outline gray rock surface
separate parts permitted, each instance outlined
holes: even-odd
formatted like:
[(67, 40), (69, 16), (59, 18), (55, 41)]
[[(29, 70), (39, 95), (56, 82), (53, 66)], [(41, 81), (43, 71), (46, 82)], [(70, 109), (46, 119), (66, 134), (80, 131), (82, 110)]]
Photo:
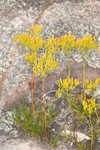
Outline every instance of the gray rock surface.
[(13, 139), (9, 140), (5, 143), (0, 144), (0, 150), (48, 150), (46, 149), (50, 150), (49, 146), (44, 145), (38, 142), (36, 141), (38, 140), (32, 139), (34, 140), (30, 139)]

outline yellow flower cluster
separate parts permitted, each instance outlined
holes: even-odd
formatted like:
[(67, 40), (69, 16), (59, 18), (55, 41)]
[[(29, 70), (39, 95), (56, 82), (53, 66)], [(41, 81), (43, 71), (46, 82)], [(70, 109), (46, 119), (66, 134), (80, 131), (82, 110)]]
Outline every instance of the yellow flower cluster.
[(42, 31), (43, 30), (41, 26), (40, 25), (36, 25), (34, 26), (33, 24), (29, 30), (29, 31), (32, 36), (38, 36), (38, 33), (39, 35)]
[(80, 83), (78, 79), (68, 78), (67, 78), (63, 80), (61, 78), (60, 81), (57, 82), (58, 87), (59, 87), (56, 93), (56, 94), (59, 98), (62, 94), (62, 93), (67, 92), (67, 93), (75, 89)]
[(49, 54), (45, 52), (42, 56), (38, 57), (37, 56), (37, 60), (35, 56), (35, 59), (32, 60), (33, 64), (33, 71), (35, 75), (41, 75), (42, 77), (46, 76), (46, 75), (48, 72), (53, 70), (57, 68), (59, 64), (57, 60), (56, 61), (54, 56), (52, 56), (52, 54), (47, 55)]
[(45, 40), (44, 48), (47, 49), (47, 50), (52, 52), (53, 54), (58, 51), (59, 52), (62, 50), (64, 53), (65, 55), (68, 51), (72, 51), (75, 47), (76, 46), (75, 43), (75, 36), (73, 35), (64, 35), (64, 36), (57, 38), (53, 37), (49, 37), (49, 39), (47, 41)]
[(75, 36), (70, 34), (68, 36), (67, 34), (58, 38), (53, 37), (49, 37), (49, 39), (48, 40), (44, 40), (40, 35), (40, 34), (42, 31), (42, 27), (39, 25), (37, 25), (33, 26), (33, 24), (31, 28), (30, 28), (28, 33), (24, 33), (19, 35), (16, 35), (13, 39), (15, 42), (21, 44), (25, 49), (25, 47), (32, 51), (37, 51), (38, 49), (43, 48), (43, 47), (49, 51), (51, 51), (53, 54), (58, 51), (59, 52), (60, 52), (62, 48), (62, 50), (64, 53), (65, 55), (68, 52), (72, 52), (72, 50), (76, 49), (74, 48), (79, 48), (80, 52), (88, 52), (88, 50), (98, 48), (98, 45), (94, 37), (91, 36), (93, 35), (89, 35), (83, 38), (79, 38), (79, 39), (75, 41)]
[(75, 41), (75, 36), (70, 34), (69, 35), (65, 35), (61, 37), (57, 40), (58, 48), (61, 48), (63, 51), (65, 55), (68, 51), (72, 51), (75, 47), (76, 46)]
[(100, 78), (96, 79), (94, 82), (91, 80), (86, 79), (84, 82), (85, 89), (89, 92), (92, 92), (100, 83)]
[(84, 111), (90, 115), (91, 115), (91, 114), (96, 112), (96, 103), (95, 99), (86, 99), (88, 100), (83, 100), (82, 104), (83, 106)]
[(98, 45), (95, 38), (93, 37), (91, 36), (93, 35), (89, 35), (83, 38), (79, 38), (76, 42), (76, 47), (79, 48), (80, 52), (85, 52), (83, 51), (87, 52), (91, 49), (95, 49), (98, 48)]
[(23, 33), (23, 34), (15, 36), (13, 39), (16, 43), (20, 43), (22, 46), (26, 47), (31, 51), (36, 51), (43, 47), (44, 42), (43, 38), (39, 36), (37, 37), (31, 37), (33, 36), (27, 33)]
[(24, 55), (26, 60), (29, 64), (31, 64), (36, 61), (37, 57), (37, 54), (35, 53), (31, 55), (29, 53), (25, 53)]
[(32, 26), (29, 33), (23, 33), (19, 35), (15, 35), (17, 36), (13, 37), (13, 39), (17, 44), (21, 44), (21, 46), (28, 48), (31, 52), (36, 51), (43, 47), (44, 43), (44, 39), (40, 36), (38, 35), (42, 30), (41, 26), (37, 26), (39, 25), (35, 26)]
[(58, 49), (58, 39), (53, 37), (49, 37), (49, 39), (47, 40), (45, 40), (44, 47), (46, 49), (54, 54), (55, 54), (55, 53)]

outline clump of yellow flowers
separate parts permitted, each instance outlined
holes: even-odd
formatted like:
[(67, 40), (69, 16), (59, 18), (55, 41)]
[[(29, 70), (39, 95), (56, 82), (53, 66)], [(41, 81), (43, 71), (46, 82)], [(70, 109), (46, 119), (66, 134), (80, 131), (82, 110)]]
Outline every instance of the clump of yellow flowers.
[(72, 51), (76, 48), (75, 37), (76, 36), (69, 34), (68, 36), (66, 33), (66, 35), (59, 37), (58, 41), (57, 39), (57, 43), (58, 47), (57, 45), (58, 49), (58, 52), (62, 52), (65, 56), (67, 53), (68, 59), (67, 61), (68, 65), (68, 74), (67, 72), (69, 78), (70, 76), (71, 72), (70, 74), (71, 71), (69, 70), (71, 70), (70, 65), (70, 59)]
[(98, 115), (97, 106), (99, 105), (96, 103), (96, 99), (91, 99), (93, 98), (89, 99), (84, 99), (82, 103), (83, 107), (84, 113), (86, 116), (86, 117), (89, 121), (89, 127), (91, 128), (89, 128), (91, 136), (91, 150), (93, 150), (95, 139), (95, 133), (96, 133), (95, 129), (98, 121), (100, 122)]
[(33, 24), (29, 30), (30, 34), (33, 36), (38, 36), (43, 30), (42, 26), (38, 25), (36, 25), (34, 26)]
[(83, 63), (83, 87), (84, 89), (84, 84), (85, 80), (86, 76), (85, 78), (86, 74), (86, 63), (89, 53), (95, 49), (99, 49), (97, 48), (99, 47), (97, 42), (96, 41), (95, 37), (91, 36), (93, 35), (90, 35), (86, 36), (87, 37), (77, 39), (75, 43), (76, 43), (76, 46), (82, 55)]
[(31, 55), (28, 53), (29, 54), (25, 54), (25, 57), (28, 63), (31, 64), (32, 64), (33, 68), (33, 71), (35, 75), (40, 76), (46, 76), (48, 72), (49, 72), (57, 68), (59, 64), (58, 60), (56, 60), (54, 54), (53, 57), (51, 53), (48, 54), (46, 51), (44, 54), (38, 57), (37, 58), (36, 54)]
[(33, 66), (33, 71), (35, 75), (37, 75), (46, 76), (48, 72), (49, 72), (57, 68), (59, 64), (57, 60), (55, 60), (55, 56), (52, 56), (52, 54), (47, 55), (49, 54), (45, 52), (42, 56), (39, 57), (41, 58), (37, 58), (37, 61), (34, 61)]
[(17, 35), (14, 37), (13, 38), (13, 39), (16, 43), (21, 45), (25, 51), (25, 48), (27, 48), (30, 52), (31, 53), (35, 52), (41, 48), (42, 48), (44, 44), (44, 40), (40, 35), (40, 34), (42, 31), (42, 27), (40, 26), (32, 26), (29, 31), (30, 32), (26, 32), (19, 35)]
[(74, 50), (75, 46), (76, 46), (75, 41), (75, 36), (70, 34), (68, 36), (67, 34), (65, 35), (60, 37), (57, 42), (58, 42), (58, 48), (61, 48), (64, 53), (65, 54), (69, 52), (70, 51)]
[(86, 79), (84, 82), (84, 86), (85, 90), (89, 92), (93, 92), (98, 86), (100, 83), (100, 78), (98, 78), (94, 81)]
[(80, 52), (84, 52), (83, 53), (85, 52), (86, 53), (90, 50), (97, 49), (98, 47), (98, 45), (95, 38), (91, 35), (89, 35), (83, 38), (79, 38), (76, 42), (76, 47), (79, 48)]
[(90, 115), (90, 116), (94, 113), (96, 113), (96, 100), (94, 99), (85, 99), (87, 100), (83, 100), (82, 104), (83, 106), (84, 112)]
[(46, 49), (50, 52), (52, 52), (52, 54), (53, 54), (57, 53), (58, 49), (58, 38), (54, 37), (49, 37), (46, 41), (45, 39), (44, 48)]
[(59, 97), (63, 96), (61, 95), (64, 94), (66, 91), (67, 94), (76, 88), (80, 83), (81, 82), (77, 79), (75, 79), (67, 77), (67, 78), (62, 80), (61, 78), (57, 83), (58, 87), (59, 87), (56, 93), (57, 96)]
[[(41, 76), (42, 78), (42, 93), (44, 96), (45, 88), (45, 77), (47, 74), (49, 72), (57, 68), (59, 64), (57, 59), (55, 58), (55, 54), (54, 52), (56, 48), (57, 50), (56, 39), (51, 37), (50, 37), (48, 41), (44, 40), (40, 35), (40, 34), (42, 31), (42, 27), (38, 25), (31, 27), (28, 33), (24, 33), (20, 35), (15, 36), (13, 39), (15, 42), (19, 44), (20, 43), (22, 47), (25, 51), (25, 58), (27, 62), (31, 65), (32, 65), (33, 70), (33, 79), (37, 79), (34, 76)], [(47, 120), (46, 107), (46, 103), (43, 95), (42, 101), (44, 109), (44, 121), (45, 135), (47, 139)], [(34, 93), (34, 89), (32, 87), (32, 110), (34, 114), (35, 108)], [(48, 49), (46, 50), (48, 51), (43, 51), (42, 54), (37, 52), (37, 51), (42, 48)], [(29, 51), (30, 52), (26, 52), (26, 48), (25, 50), (26, 47)]]
[[(68, 74), (67, 78), (63, 79), (61, 79), (57, 82), (58, 88), (57, 93), (56, 91), (56, 96), (60, 97), (64, 95), (68, 101), (68, 103), (71, 107), (72, 119), (72, 123), (74, 127), (74, 116), (73, 118), (74, 111), (72, 111), (76, 109), (81, 111), (81, 115), (84, 111), (90, 118), (90, 124), (92, 130), (93, 126), (92, 121), (92, 114), (95, 113), (97, 117), (97, 111), (96, 106), (97, 108), (96, 100), (93, 96), (93, 93), (97, 87), (100, 83), (100, 78), (99, 78), (94, 81), (86, 79), (85, 78), (85, 68), (86, 62), (89, 52), (93, 50), (98, 48), (98, 45), (95, 38), (91, 35), (86, 36), (86, 37), (75, 40), (75, 36), (70, 34), (59, 37), (50, 37), (47, 39), (45, 39), (41, 36), (42, 28), (40, 25), (32, 25), (28, 32), (23, 33), (15, 36), (13, 39), (16, 43), (21, 45), (25, 53), (24, 54), (26, 61), (32, 66), (33, 72), (33, 77), (41, 76), (42, 78), (42, 91), (44, 95), (45, 89), (45, 84), (44, 84), (47, 73), (52, 71), (58, 67), (59, 65), (58, 59), (56, 59), (56, 54), (61, 54), (62, 52), (65, 56), (67, 53), (68, 58), (67, 62), (68, 66)], [(75, 79), (71, 78), (70, 63), (71, 53), (76, 49), (78, 49), (82, 55), (83, 61), (83, 93), (80, 92), (81, 93), (80, 98), (79, 96), (80, 101), (77, 101), (78, 98), (73, 96), (73, 98), (71, 92), (75, 90), (82, 82), (77, 79)], [(44, 120), (45, 132), (46, 137), (47, 135), (47, 128), (46, 109), (47, 109), (45, 100), (43, 95), (43, 101), (42, 99), (44, 110), (44, 114), (45, 122)], [(33, 111), (35, 110), (34, 91), (34, 89), (32, 89), (32, 105)], [(92, 98), (87, 98), (85, 94), (86, 94), (85, 91), (87, 91), (92, 94)], [(93, 138), (92, 139), (91, 146), (91, 150), (92, 150), (93, 140)], [(91, 130), (91, 132), (92, 138), (93, 136), (93, 131)], [(43, 50), (42, 53), (38, 50)], [(82, 98), (82, 93), (85, 96), (83, 97)], [(80, 104), (77, 107), (76, 105)], [(83, 109), (82, 111), (81, 109), (82, 107)]]

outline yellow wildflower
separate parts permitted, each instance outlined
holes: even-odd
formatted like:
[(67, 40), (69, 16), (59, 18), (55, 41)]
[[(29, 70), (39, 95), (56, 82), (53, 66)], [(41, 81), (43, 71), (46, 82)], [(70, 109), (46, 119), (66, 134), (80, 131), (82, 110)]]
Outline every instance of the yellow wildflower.
[(75, 85), (75, 89), (79, 84), (79, 80), (77, 79), (74, 80)]
[(94, 81), (86, 79), (84, 82), (85, 88), (87, 91), (91, 92), (97, 88), (97, 87), (100, 83), (100, 79), (99, 78)]
[(67, 35), (62, 36), (57, 39), (57, 44), (58, 50), (61, 48), (65, 55), (68, 51), (72, 51), (75, 47), (76, 46), (75, 41), (75, 36), (70, 34), (69, 35), (65, 34)]
[(44, 44), (44, 48), (51, 52), (51, 53), (55, 54), (56, 51), (57, 53), (58, 47), (57, 42), (57, 38), (51, 37), (50, 36), (48, 40), (45, 40)]
[(36, 36), (42, 32), (42, 26), (38, 25), (32, 25), (30, 29), (29, 30), (29, 31), (32, 36)]
[(98, 47), (98, 45), (95, 38), (93, 37), (91, 36), (93, 35), (89, 35), (83, 38), (79, 38), (76, 42), (76, 47), (80, 49), (80, 52), (87, 52), (92, 49), (97, 49)]
[(37, 58), (37, 62), (36, 60), (33, 64), (33, 71), (35, 75), (38, 75), (45, 76), (48, 72), (53, 70), (57, 68), (59, 64), (57, 60), (55, 60), (55, 57), (51, 55), (47, 55), (49, 54), (45, 52), (43, 55)]
[(85, 99), (82, 103), (83, 105), (84, 111), (88, 110), (87, 109), (87, 101)]
[(23, 46), (29, 49), (31, 52), (36, 51), (43, 47), (44, 43), (44, 39), (42, 37), (38, 36), (33, 37), (31, 34), (27, 33), (23, 33), (23, 34), (18, 35), (13, 38), (13, 39), (17, 44), (21, 44), (21, 46)]
[(93, 115), (91, 114), (96, 112), (96, 103), (95, 99), (85, 99), (87, 100), (83, 100), (83, 103), (82, 101), (84, 111), (90, 115)]
[(94, 88), (96, 88), (100, 83), (100, 78), (99, 78), (95, 80), (94, 84)]
[(70, 92), (76, 88), (80, 83), (78, 79), (68, 78), (62, 80), (61, 78), (57, 83), (57, 84), (59, 88), (57, 92), (57, 94), (58, 92), (59, 94), (61, 89), (61, 93), (67, 92)]

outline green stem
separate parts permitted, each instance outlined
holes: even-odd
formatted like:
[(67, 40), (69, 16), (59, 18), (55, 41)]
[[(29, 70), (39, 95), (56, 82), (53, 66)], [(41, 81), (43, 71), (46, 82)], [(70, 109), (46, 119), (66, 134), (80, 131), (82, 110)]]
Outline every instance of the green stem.
[(83, 61), (83, 89), (85, 88), (85, 84), (84, 86), (86, 75), (86, 63), (87, 62)]
[(91, 117), (93, 116), (90, 116), (90, 124), (91, 136), (91, 150), (95, 149), (93, 148), (94, 146), (94, 133), (93, 128), (92, 121)]
[(43, 96), (42, 100), (44, 109), (44, 122), (45, 132), (45, 136), (48, 143), (47, 130), (47, 122), (46, 109), (46, 104), (44, 96), (45, 92), (45, 77), (42, 77), (42, 90)]
[(85, 99), (85, 85), (86, 73), (86, 62), (87, 61), (83, 60), (83, 99)]
[(72, 129), (73, 135), (72, 135), (74, 139), (76, 145), (76, 147), (78, 143), (77, 142), (77, 138), (75, 134), (75, 122), (73, 110), (72, 111), (70, 99), (71, 97), (70, 92), (67, 91), (67, 100), (68, 104), (70, 107), (70, 111), (72, 118)]
[(76, 146), (78, 145), (77, 138), (75, 132), (75, 123), (74, 114), (72, 110), (71, 109), (72, 121), (72, 128), (73, 136)]
[(33, 79), (32, 84), (32, 111), (34, 114), (35, 108), (35, 92), (37, 85), (37, 78), (33, 75), (32, 81)]
[(71, 55), (69, 51), (68, 53), (68, 76), (70, 79), (71, 74), (70, 61), (70, 57)]

